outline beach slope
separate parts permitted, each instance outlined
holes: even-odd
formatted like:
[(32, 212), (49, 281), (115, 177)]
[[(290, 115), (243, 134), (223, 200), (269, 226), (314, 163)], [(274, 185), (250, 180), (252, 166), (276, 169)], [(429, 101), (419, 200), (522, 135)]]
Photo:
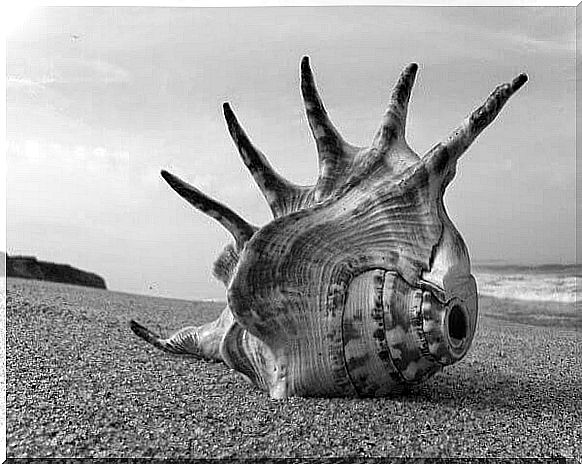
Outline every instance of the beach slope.
[(7, 279), (7, 457), (159, 457), (190, 458), (215, 457), (404, 456), (580, 456), (581, 379), (580, 354), (580, 319), (573, 309), (482, 297), (477, 335), (468, 357), (402, 397), (373, 399), (292, 399), (275, 402), (222, 365), (159, 352), (132, 334), (127, 322), (134, 318), (164, 335), (185, 326), (213, 320), (223, 308), (221, 304), (162, 299), (32, 280)]

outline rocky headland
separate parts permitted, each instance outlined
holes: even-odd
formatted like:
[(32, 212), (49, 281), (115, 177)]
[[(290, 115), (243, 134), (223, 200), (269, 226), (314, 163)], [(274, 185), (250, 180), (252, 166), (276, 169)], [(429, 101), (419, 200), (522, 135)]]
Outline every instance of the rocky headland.
[(6, 276), (41, 280), (106, 289), (106, 284), (104, 279), (96, 274), (78, 269), (66, 264), (59, 264), (38, 260), (33, 256), (12, 256), (6, 255)]

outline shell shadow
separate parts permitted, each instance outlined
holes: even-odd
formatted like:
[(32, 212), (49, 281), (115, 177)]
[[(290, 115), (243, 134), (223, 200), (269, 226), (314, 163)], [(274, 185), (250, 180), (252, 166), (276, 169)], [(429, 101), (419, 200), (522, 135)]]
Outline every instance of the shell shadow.
[(582, 401), (582, 389), (571, 376), (549, 371), (528, 373), (517, 372), (513, 375), (503, 372), (492, 372), (470, 365), (451, 373), (442, 373), (425, 383), (414, 387), (405, 395), (400, 398), (401, 401), (415, 403), (430, 403), (460, 407), (468, 407), (478, 410), (500, 410), (530, 412), (538, 412), (551, 406), (552, 410), (573, 411), (577, 409)]

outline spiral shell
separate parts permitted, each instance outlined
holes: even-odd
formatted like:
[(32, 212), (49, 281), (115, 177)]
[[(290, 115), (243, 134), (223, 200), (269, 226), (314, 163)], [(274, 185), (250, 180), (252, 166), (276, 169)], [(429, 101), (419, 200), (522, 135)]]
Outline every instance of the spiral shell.
[(301, 87), (307, 116), (319, 156), (319, 175), (315, 186), (296, 186), (274, 171), (263, 154), (251, 143), (228, 104), (224, 106), (225, 119), (235, 144), (271, 208), (274, 219), (260, 228), (249, 224), (236, 213), (164, 170), (161, 174), (175, 191), (197, 208), (217, 220), (232, 233), (236, 243), (226, 246), (214, 265), (214, 275), (226, 285), (228, 304), (218, 320), (203, 326), (186, 328), (165, 340), (132, 320), (131, 327), (139, 336), (163, 350), (222, 361), (276, 399), (291, 396), (381, 396), (399, 392), (408, 385), (421, 382), (445, 366), (460, 360), (469, 350), (475, 331), (477, 316), (477, 293), (466, 246), (447, 214), (442, 195), (455, 174), (457, 160), (479, 134), (494, 119), (510, 96), (527, 81), (525, 74), (500, 87), (447, 138), (421, 158), (406, 144), (405, 129), (409, 101), (418, 66), (412, 63), (402, 72), (376, 135), (369, 147), (357, 147), (345, 141), (330, 121), (316, 88), (307, 56), (301, 64)]

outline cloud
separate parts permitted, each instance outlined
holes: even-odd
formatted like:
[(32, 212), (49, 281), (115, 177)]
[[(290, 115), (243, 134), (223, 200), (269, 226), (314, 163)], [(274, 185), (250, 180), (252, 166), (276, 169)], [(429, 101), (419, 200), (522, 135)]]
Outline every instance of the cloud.
[(496, 39), (523, 52), (527, 52), (556, 53), (561, 52), (569, 54), (573, 54), (576, 49), (576, 45), (574, 32), (571, 32), (570, 36), (566, 38), (562, 37), (556, 38), (538, 38), (523, 32), (518, 32), (506, 31), (495, 34)]
[(112, 150), (99, 146), (67, 146), (56, 143), (48, 144), (31, 139), (21, 141), (9, 140), (7, 144), (7, 195), (9, 207), (8, 215), (11, 220), (42, 216), (48, 219), (53, 218), (75, 222), (87, 215), (106, 213), (110, 205), (117, 203), (130, 204), (131, 195), (129, 179), (129, 152)]
[(77, 82), (114, 83), (125, 83), (130, 82), (130, 73), (121, 67), (109, 62), (98, 60), (94, 60), (77, 63), (77, 71), (80, 71), (80, 74), (64, 76), (60, 82), (68, 82), (72, 83)]
[(17, 88), (15, 89), (24, 88), (44, 88), (44, 82), (35, 81), (31, 80), (33, 79), (14, 76), (8, 76), (7, 79), (6, 84), (8, 88)]
[(131, 81), (130, 74), (126, 69), (112, 63), (98, 59), (92, 60), (81, 60), (69, 57), (54, 57), (50, 58), (45, 57), (32, 64), (25, 69), (11, 69), (15, 67), (7, 66), (7, 89), (28, 89), (32, 88), (41, 90), (56, 84), (114, 84), (127, 83)]

